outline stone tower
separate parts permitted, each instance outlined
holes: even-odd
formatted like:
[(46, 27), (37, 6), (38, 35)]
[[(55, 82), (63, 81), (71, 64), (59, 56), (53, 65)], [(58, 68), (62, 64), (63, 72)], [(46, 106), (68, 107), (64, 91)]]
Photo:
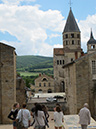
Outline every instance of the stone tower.
[(87, 43), (87, 52), (88, 54), (96, 51), (96, 41), (93, 36), (92, 29), (91, 31), (90, 38), (88, 42)]
[(80, 49), (81, 51), (81, 37), (80, 39), (81, 35), (80, 37), (80, 31), (78, 26), (73, 15), (71, 8), (70, 9), (69, 15), (67, 19), (67, 20), (63, 33), (63, 46), (64, 48), (75, 49)]
[(64, 72), (62, 70), (62, 66), (75, 60), (76, 59), (78, 59), (82, 54), (83, 53), (81, 47), (81, 38), (80, 31), (75, 19), (73, 14), (71, 8), (70, 9), (69, 14), (65, 25), (63, 33), (62, 32), (63, 38), (63, 48), (54, 48), (54, 75), (55, 83), (54, 81), (55, 85), (55, 92), (64, 92), (65, 90), (65, 86), (63, 76), (64, 78)]
[(12, 47), (4, 44), (0, 42), (0, 123), (4, 124), (5, 123), (9, 123), (9, 119), (7, 117), (11, 109), (13, 104), (14, 104), (15, 101), (16, 103), (16, 57), (15, 48)]

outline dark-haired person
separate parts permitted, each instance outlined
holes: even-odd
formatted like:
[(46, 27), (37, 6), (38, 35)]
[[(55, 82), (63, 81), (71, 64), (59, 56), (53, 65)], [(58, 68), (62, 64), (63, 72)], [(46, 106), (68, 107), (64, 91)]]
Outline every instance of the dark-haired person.
[(19, 109), (19, 103), (17, 101), (16, 104), (15, 102), (11, 111), (8, 116), (9, 119), (13, 120), (13, 129), (17, 129), (16, 126), (16, 119)]
[(31, 126), (33, 126), (35, 122), (34, 116), (36, 105), (39, 103), (34, 103), (34, 106), (31, 110), (31, 116), (33, 116), (33, 123), (32, 121)]
[(64, 118), (64, 116), (62, 112), (60, 107), (58, 106), (57, 105), (56, 110), (54, 113), (54, 117), (55, 129), (62, 129)]
[(45, 129), (45, 116), (43, 111), (42, 110), (42, 106), (39, 104), (37, 104), (35, 109), (34, 118), (35, 120), (34, 129)]
[(56, 103), (56, 106), (54, 109), (55, 112), (56, 110), (56, 107), (59, 107), (60, 107), (61, 110), (61, 106), (60, 105), (59, 103)]
[(42, 105), (42, 109), (44, 113), (45, 117), (45, 125), (49, 128), (48, 122), (50, 121), (48, 121), (49, 115), (48, 110), (46, 106), (44, 105)]
[(22, 122), (24, 126), (24, 129), (28, 129), (28, 128), (30, 125), (31, 117), (30, 113), (28, 109), (26, 109), (26, 104), (23, 104), (22, 109), (20, 109), (17, 115), (17, 118), (16, 119), (20, 121), (21, 121), (21, 114), (22, 116)]

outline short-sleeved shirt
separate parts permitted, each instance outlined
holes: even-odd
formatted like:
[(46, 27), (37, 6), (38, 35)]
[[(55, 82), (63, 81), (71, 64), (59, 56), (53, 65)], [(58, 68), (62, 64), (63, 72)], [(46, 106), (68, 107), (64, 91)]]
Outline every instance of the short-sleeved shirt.
[(45, 120), (44, 122), (45, 116), (43, 111), (38, 111), (37, 115), (38, 114), (37, 116), (35, 115), (34, 114), (35, 122), (34, 126), (38, 125), (45, 126)]
[(55, 126), (57, 127), (61, 127), (63, 125), (62, 121), (64, 118), (64, 116), (62, 112), (56, 112), (58, 111), (54, 112), (54, 118)]
[(21, 121), (21, 114), (23, 114), (23, 120), (22, 121), (24, 125), (24, 127), (28, 127), (29, 123), (29, 120), (31, 120), (31, 116), (29, 110), (27, 109), (22, 109), (18, 112), (17, 117), (16, 119), (20, 119), (18, 120)]

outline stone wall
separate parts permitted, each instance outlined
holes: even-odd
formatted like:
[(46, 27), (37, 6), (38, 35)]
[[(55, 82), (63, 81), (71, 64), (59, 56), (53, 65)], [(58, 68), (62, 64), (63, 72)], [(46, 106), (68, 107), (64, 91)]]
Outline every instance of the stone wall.
[[(81, 60), (76, 63), (76, 72), (77, 70), (76, 75), (77, 81), (76, 79), (77, 93), (77, 110), (78, 112), (83, 105), (85, 105), (83, 104), (87, 102), (89, 104), (89, 108), (90, 108), (92, 116), (93, 116), (95, 112), (93, 111), (95, 111), (94, 108), (94, 101), (92, 89), (93, 89), (93, 80), (92, 71), (92, 67), (91, 63), (92, 65), (92, 60), (95, 60), (96, 58), (96, 54), (94, 55), (93, 53), (92, 55), (88, 55), (86, 56)], [(93, 79), (96, 80), (96, 78)]]
[(26, 102), (26, 94), (25, 91), (26, 93), (25, 88), (26, 86), (24, 80), (21, 78), (23, 77), (17, 76), (16, 81), (16, 100), (20, 105), (20, 109), (22, 106), (22, 104)]
[(2, 43), (0, 43), (0, 65), (1, 63), (0, 68), (0, 123), (9, 123), (9, 119), (7, 117), (9, 113), (11, 108), (12, 108), (12, 106), (16, 100), (16, 62), (15, 57), (16, 55), (14, 50), (15, 50), (14, 48), (9, 46)]
[(65, 91), (67, 99), (67, 102), (69, 110), (69, 114), (76, 114), (77, 112), (77, 103), (76, 88), (76, 79), (75, 64), (73, 63), (71, 64), (67, 67), (64, 68), (64, 77), (65, 87)]
[(94, 54), (87, 55), (79, 59), (72, 63), (69, 63), (68, 65), (64, 67), (64, 76), (65, 88), (66, 88), (65, 92), (67, 97), (67, 101), (69, 109), (69, 114), (74, 114), (78, 113), (81, 108), (83, 107), (84, 103), (88, 103), (89, 104), (89, 108), (91, 112), (92, 116), (94, 116), (95, 112), (95, 107), (94, 102), (93, 91), (92, 93), (93, 86), (96, 80), (96, 75), (93, 75), (92, 72), (92, 60), (96, 60), (96, 53), (92, 53)]

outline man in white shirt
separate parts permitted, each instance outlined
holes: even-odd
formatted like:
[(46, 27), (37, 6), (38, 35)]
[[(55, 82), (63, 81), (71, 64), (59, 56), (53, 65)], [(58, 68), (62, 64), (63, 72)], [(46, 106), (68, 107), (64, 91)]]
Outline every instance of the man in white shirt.
[(26, 104), (23, 104), (23, 109), (20, 109), (17, 115), (17, 116), (16, 120), (17, 118), (20, 122), (21, 120), (21, 114), (22, 116), (22, 120), (24, 127), (24, 129), (28, 129), (28, 128), (30, 125), (31, 116), (29, 111), (30, 110), (26, 109)]
[(79, 113), (79, 117), (80, 119), (79, 124), (81, 124), (81, 128), (83, 129), (87, 129), (87, 126), (90, 124), (91, 116), (90, 110), (88, 109), (88, 105), (89, 104), (85, 103), (83, 108), (81, 109)]

